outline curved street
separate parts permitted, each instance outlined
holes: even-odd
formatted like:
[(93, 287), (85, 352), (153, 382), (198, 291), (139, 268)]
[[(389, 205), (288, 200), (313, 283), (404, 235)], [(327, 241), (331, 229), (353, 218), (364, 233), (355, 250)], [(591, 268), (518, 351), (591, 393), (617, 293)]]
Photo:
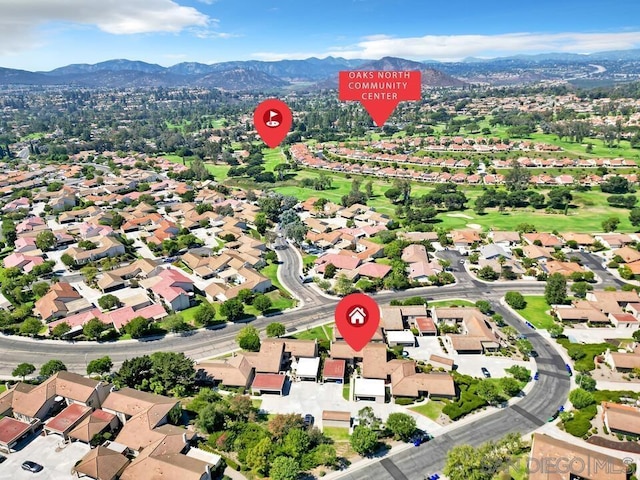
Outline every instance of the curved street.
[[(441, 472), (448, 452), (454, 445), (465, 444), (478, 445), (490, 440), (497, 440), (511, 431), (526, 434), (541, 426), (566, 400), (571, 384), (562, 358), (544, 337), (527, 327), (498, 302), (508, 290), (517, 290), (524, 294), (542, 294), (545, 283), (537, 282), (485, 283), (472, 278), (456, 260), (451, 268), (457, 280), (457, 284), (440, 287), (427, 287), (398, 292), (381, 292), (374, 296), (379, 303), (420, 295), (432, 300), (459, 298), (474, 300), (485, 299), (491, 302), (496, 312), (502, 314), (506, 322), (528, 337), (539, 355), (536, 359), (540, 376), (533, 389), (517, 403), (491, 414), (459, 426), (417, 448), (406, 449), (355, 470), (346, 470), (341, 477), (351, 480), (380, 479), (409, 480), (422, 480), (432, 473)], [(0, 375), (7, 376), (20, 362), (41, 363), (53, 358), (61, 359), (70, 370), (84, 373), (87, 361), (108, 354), (116, 366), (126, 359), (161, 350), (180, 351), (197, 360), (221, 354), (236, 348), (235, 335), (244, 324), (228, 324), (221, 328), (202, 329), (184, 334), (137, 341), (127, 341), (106, 343), (80, 342), (39, 341), (17, 337), (0, 336), (0, 349), (3, 353), (0, 362)], [(336, 300), (320, 294), (313, 285), (300, 283), (301, 258), (292, 247), (277, 251), (280, 259), (279, 278), (283, 285), (299, 299), (301, 306), (281, 314), (255, 319), (250, 323), (261, 330), (272, 321), (283, 322), (289, 333), (331, 320)], [(447, 252), (446, 257), (456, 257), (452, 252)], [(605, 284), (613, 280), (606, 278)]]

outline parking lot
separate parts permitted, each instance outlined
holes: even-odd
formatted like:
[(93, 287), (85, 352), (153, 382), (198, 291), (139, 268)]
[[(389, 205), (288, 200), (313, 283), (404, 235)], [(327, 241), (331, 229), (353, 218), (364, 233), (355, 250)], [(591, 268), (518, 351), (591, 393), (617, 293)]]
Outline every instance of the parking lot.
[(366, 401), (350, 402), (343, 399), (342, 392), (342, 385), (331, 383), (295, 382), (291, 384), (288, 396), (281, 396), (268, 394), (262, 395), (261, 409), (269, 413), (298, 413), (302, 415), (309, 414), (313, 415), (317, 426), (321, 427), (322, 410), (350, 411), (353, 417), (357, 417), (357, 412), (363, 408), (368, 406), (372, 407), (375, 413), (384, 421), (390, 413), (403, 412), (412, 415), (416, 420), (418, 427), (431, 433), (440, 429), (440, 426), (426, 417), (411, 411), (405, 407), (391, 403), (382, 404)]
[[(67, 445), (62, 449), (58, 448), (62, 441), (62, 437), (55, 435), (50, 435), (46, 437), (38, 436), (29, 438), (18, 446), (19, 450), (7, 455), (7, 460), (0, 465), (0, 480), (69, 480), (78, 478), (71, 474), (71, 469), (90, 449), (88, 445), (80, 442), (75, 442)], [(21, 464), (27, 460), (33, 461), (45, 467), (41, 472), (33, 473), (21, 469)]]
[(532, 374), (536, 369), (533, 359), (530, 361), (516, 361), (506, 357), (497, 356), (475, 355), (454, 355), (453, 357), (456, 365), (458, 365), (457, 371), (460, 373), (482, 378), (481, 368), (484, 367), (489, 371), (492, 377), (499, 378), (509, 376), (504, 370), (514, 365), (520, 365), (525, 367), (532, 371)]

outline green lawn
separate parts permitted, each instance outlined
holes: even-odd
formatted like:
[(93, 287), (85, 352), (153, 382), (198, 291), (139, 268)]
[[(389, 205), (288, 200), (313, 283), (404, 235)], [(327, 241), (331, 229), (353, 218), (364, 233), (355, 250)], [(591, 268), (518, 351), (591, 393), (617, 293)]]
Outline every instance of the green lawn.
[(303, 256), (303, 263), (304, 267), (312, 268), (316, 259), (319, 258), (315, 255), (312, 255), (308, 254)]
[(252, 404), (254, 408), (260, 409), (262, 403), (262, 399), (252, 399)]
[(428, 402), (422, 405), (410, 408), (410, 410), (414, 411), (435, 421), (438, 419), (443, 409), (445, 404), (440, 401), (433, 401), (429, 400)]
[[(231, 166), (224, 164), (215, 164), (206, 162), (205, 165), (207, 169), (215, 178), (217, 180), (221, 181), (227, 178), (227, 174)], [(182, 164), (183, 160), (181, 156), (171, 154), (161, 155), (163, 157), (174, 163), (178, 163)], [(185, 162), (188, 167), (191, 162), (195, 157), (185, 157)]]
[(526, 308), (517, 312), (537, 328), (546, 329), (553, 325), (555, 321), (550, 315), (545, 312), (551, 309), (544, 296), (524, 296), (527, 303)]
[(284, 292), (287, 292), (279, 281), (277, 275), (278, 264), (272, 263), (262, 268), (260, 271), (262, 274), (270, 279), (273, 285)]
[(279, 147), (274, 149), (266, 148), (262, 150), (263, 156), (265, 162), (264, 166), (266, 171), (274, 171), (274, 167), (279, 164), (287, 162), (281, 147)]
[[(636, 228), (631, 225), (628, 218), (628, 210), (611, 207), (606, 202), (607, 195), (595, 189), (594, 191), (574, 192), (573, 207), (569, 209), (567, 215), (563, 213), (546, 213), (544, 209), (538, 211), (532, 208), (510, 209), (500, 213), (497, 209), (488, 209), (484, 215), (478, 215), (470, 208), (457, 212), (442, 212), (438, 214), (435, 226), (450, 229), (468, 228), (468, 224), (478, 224), (485, 230), (491, 229), (513, 230), (517, 224), (525, 222), (532, 224), (540, 231), (551, 231), (550, 225), (561, 225), (562, 231), (587, 232), (602, 231), (602, 221), (609, 216), (617, 216), (620, 221), (618, 232), (635, 232)], [(298, 182), (305, 178), (317, 178), (321, 172), (311, 169), (301, 169), (293, 180), (278, 183), (272, 190), (287, 195), (291, 195), (303, 201), (311, 197), (322, 197), (340, 205), (341, 197), (349, 193), (353, 180), (342, 174), (331, 173), (332, 185), (331, 190), (321, 191), (300, 187)], [(366, 203), (378, 211), (394, 217), (396, 207), (383, 195), (392, 185), (392, 179), (385, 180), (371, 177), (359, 177), (365, 183), (372, 180), (374, 196)], [(475, 200), (483, 191), (480, 187), (460, 186), (469, 200), (467, 206), (472, 207)], [(433, 190), (433, 185), (422, 183), (412, 183), (412, 197), (421, 196)], [(542, 189), (538, 192), (545, 193), (549, 190)]]
[(314, 340), (314, 339), (332, 341), (333, 327), (331, 326), (317, 326), (295, 334), (294, 333), (293, 338), (307, 340)]
[(337, 427), (323, 427), (323, 434), (337, 442), (344, 441), (349, 441), (349, 429), (345, 428)]
[(3, 383), (4, 384), (0, 385), (0, 393), (4, 392), (6, 389), (6, 385)]
[(607, 347), (611, 349), (612, 345), (605, 343), (584, 344), (576, 343), (571, 343), (568, 338), (560, 338), (556, 341), (564, 347), (572, 358), (582, 357), (575, 361), (574, 365), (574, 369), (578, 371), (590, 371), (595, 369), (594, 357), (601, 354), (606, 351)]
[(343, 384), (342, 395), (343, 393), (343, 398), (348, 401), (350, 400), (350, 383), (348, 380), (347, 382)]
[(455, 299), (457, 300), (448, 300), (428, 302), (428, 307), (447, 307), (456, 306), (461, 307), (470, 306), (473, 307), (476, 303), (465, 300), (461, 300)]
[[(266, 313), (268, 314), (276, 311), (280, 311), (285, 310), (291, 308), (295, 305), (295, 300), (288, 298), (284, 297), (279, 290), (275, 290), (265, 294), (272, 300), (272, 306)], [(257, 316), (262, 315), (256, 308), (251, 305), (246, 305), (244, 309), (246, 313), (250, 315)]]

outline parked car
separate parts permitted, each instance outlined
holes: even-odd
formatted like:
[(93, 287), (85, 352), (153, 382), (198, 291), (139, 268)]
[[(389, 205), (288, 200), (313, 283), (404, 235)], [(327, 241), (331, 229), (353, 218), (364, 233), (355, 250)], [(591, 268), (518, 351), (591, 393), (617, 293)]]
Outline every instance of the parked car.
[(410, 440), (413, 445), (417, 447), (424, 443), (428, 441), (432, 438), (432, 436), (426, 432), (419, 430), (412, 436)]
[(306, 414), (304, 417), (303, 421), (305, 426), (308, 428), (310, 428), (314, 423), (314, 417), (310, 414)]
[(0, 455), (0, 463), (2, 463), (7, 460), (7, 457), (3, 455)]
[(481, 371), (482, 373), (485, 378), (490, 378), (491, 376), (491, 375), (487, 368), (483, 367), (482, 366)]
[(41, 465), (37, 463), (30, 461), (25, 461), (21, 466), (22, 469), (30, 472), (35, 473), (42, 471), (44, 467)]

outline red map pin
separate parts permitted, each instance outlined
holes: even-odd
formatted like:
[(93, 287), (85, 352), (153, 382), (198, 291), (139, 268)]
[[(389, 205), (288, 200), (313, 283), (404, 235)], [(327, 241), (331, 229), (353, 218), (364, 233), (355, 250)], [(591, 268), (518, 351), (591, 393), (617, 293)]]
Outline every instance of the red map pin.
[(348, 295), (341, 300), (336, 307), (335, 312), (335, 322), (339, 332), (347, 343), (356, 351), (361, 351), (369, 342), (377, 330), (380, 322), (380, 310), (377, 302), (367, 295), (359, 293)]
[(260, 103), (255, 110), (253, 119), (255, 128), (262, 139), (270, 148), (274, 148), (278, 146), (286, 136), (290, 129), (292, 124), (292, 113), (288, 106), (280, 100), (276, 99), (269, 99)]

